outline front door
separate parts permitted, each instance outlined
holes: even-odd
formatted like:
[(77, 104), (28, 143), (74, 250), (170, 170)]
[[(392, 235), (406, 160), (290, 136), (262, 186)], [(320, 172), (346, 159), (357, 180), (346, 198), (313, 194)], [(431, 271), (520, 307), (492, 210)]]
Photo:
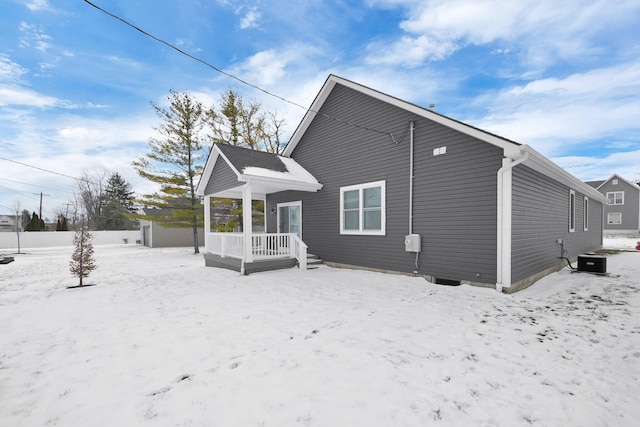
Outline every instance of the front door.
[(297, 202), (282, 203), (277, 205), (278, 233), (294, 233), (302, 240), (302, 201), (295, 201)]

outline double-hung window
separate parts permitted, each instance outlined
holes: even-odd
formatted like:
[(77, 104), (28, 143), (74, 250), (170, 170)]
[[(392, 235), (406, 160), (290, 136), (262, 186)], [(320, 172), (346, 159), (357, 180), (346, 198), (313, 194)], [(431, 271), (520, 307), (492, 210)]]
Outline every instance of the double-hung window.
[(624, 191), (618, 191), (614, 192), (607, 192), (606, 195), (608, 202), (609, 205), (623, 205), (624, 203)]
[(589, 198), (585, 196), (584, 198), (583, 207), (583, 229), (584, 231), (588, 231), (589, 213)]
[(384, 235), (386, 227), (385, 210), (385, 202), (386, 196), (385, 185), (385, 181), (374, 182), (344, 187), (340, 188), (340, 208), (341, 212), (340, 229), (341, 234)]
[(622, 214), (620, 213), (608, 213), (607, 218), (607, 224), (614, 225), (619, 225), (621, 224)]

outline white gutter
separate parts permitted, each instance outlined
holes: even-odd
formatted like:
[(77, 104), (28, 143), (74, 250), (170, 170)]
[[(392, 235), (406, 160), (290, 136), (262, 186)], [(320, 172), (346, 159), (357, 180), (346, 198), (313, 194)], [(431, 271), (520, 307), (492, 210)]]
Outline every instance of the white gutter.
[(529, 156), (529, 152), (525, 150), (521, 157), (514, 159), (507, 157), (503, 159), (503, 166), (497, 171), (497, 265), (497, 275), (496, 290), (501, 293), (503, 288), (509, 288), (511, 285), (511, 255), (512, 233), (512, 169), (527, 160)]

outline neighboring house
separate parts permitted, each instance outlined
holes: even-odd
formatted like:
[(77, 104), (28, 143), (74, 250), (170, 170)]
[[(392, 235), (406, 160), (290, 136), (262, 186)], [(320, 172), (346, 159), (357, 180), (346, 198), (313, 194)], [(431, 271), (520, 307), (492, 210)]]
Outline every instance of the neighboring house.
[(15, 232), (16, 230), (16, 216), (14, 215), (0, 215), (0, 232)]
[[(150, 219), (140, 219), (140, 241), (144, 246), (156, 248), (165, 247), (192, 247), (194, 242), (193, 237), (193, 230), (191, 227), (179, 228), (170, 228), (162, 226), (159, 222), (154, 221), (154, 217), (170, 215), (171, 209), (143, 208), (138, 211)], [(204, 246), (204, 229), (198, 228), (198, 238), (199, 246)]]
[(640, 232), (640, 187), (636, 184), (627, 180), (616, 174), (603, 181), (591, 181), (586, 183), (596, 189), (606, 197), (607, 202), (604, 208), (604, 230), (606, 234), (616, 233), (627, 234)]
[[(526, 145), (522, 145), (331, 74), (294, 133), (282, 156), (215, 144), (208, 159), (197, 190), (205, 199), (205, 264), (238, 269), (246, 273), (274, 268), (270, 263), (288, 261), (305, 266), (307, 249), (331, 265), (421, 275), (437, 283), (468, 283), (513, 292), (562, 267), (561, 255), (570, 258), (602, 246), (602, 207), (606, 198)], [(209, 198), (229, 197), (266, 200), (266, 233), (252, 233), (250, 212), (244, 215), (244, 233), (210, 233)]]

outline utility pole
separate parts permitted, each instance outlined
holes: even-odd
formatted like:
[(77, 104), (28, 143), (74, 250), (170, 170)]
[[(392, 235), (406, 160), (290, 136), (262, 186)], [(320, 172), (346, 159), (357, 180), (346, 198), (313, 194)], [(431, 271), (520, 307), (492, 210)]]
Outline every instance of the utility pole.
[[(42, 217), (42, 208), (43, 196), (51, 196), (48, 194), (44, 194), (41, 192), (39, 193), (40, 197), (39, 216), (40, 220), (44, 223), (44, 221)], [(34, 193), (32, 194), (38, 195), (38, 193)]]

